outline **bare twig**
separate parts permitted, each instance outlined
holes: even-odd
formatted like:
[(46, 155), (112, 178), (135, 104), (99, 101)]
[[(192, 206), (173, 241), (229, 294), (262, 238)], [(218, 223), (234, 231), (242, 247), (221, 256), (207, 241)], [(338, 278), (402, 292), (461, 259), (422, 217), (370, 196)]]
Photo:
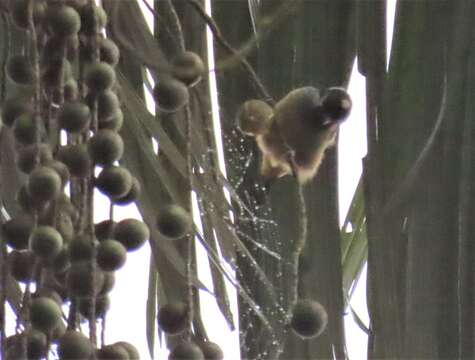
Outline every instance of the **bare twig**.
[(254, 84), (257, 88), (265, 100), (275, 106), (275, 102), (267, 90), (260, 80), (253, 68), (245, 58), (241, 56), (241, 54), (229, 44), (223, 36), (218, 26), (214, 20), (207, 14), (205, 10), (200, 3), (196, 0), (187, 0), (190, 5), (196, 10), (206, 23), (212, 32), (214, 37), (219, 45), (220, 45), (227, 51), (239, 60), (242, 65), (249, 74)]

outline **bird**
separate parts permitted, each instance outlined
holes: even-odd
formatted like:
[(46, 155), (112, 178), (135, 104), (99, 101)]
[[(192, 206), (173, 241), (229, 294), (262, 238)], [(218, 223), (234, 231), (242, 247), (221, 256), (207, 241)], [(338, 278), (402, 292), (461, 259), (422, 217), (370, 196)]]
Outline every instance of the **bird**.
[(341, 87), (329, 87), (321, 97), (320, 92), (316, 87), (306, 86), (292, 90), (278, 102), (273, 109), (262, 100), (249, 100), (243, 104), (242, 108), (238, 115), (238, 125), (243, 133), (254, 137), (261, 154), (260, 174), (266, 182), (288, 175), (294, 175), (300, 184), (304, 184), (314, 178), (317, 173), (323, 159), (325, 151), (335, 143), (336, 135), (340, 124), (346, 120), (351, 112), (352, 104), (351, 98), (345, 89)]

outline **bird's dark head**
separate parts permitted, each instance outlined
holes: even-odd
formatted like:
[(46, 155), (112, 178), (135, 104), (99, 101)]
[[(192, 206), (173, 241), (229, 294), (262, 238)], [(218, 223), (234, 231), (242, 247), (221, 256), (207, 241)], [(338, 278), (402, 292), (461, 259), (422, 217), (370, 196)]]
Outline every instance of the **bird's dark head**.
[(344, 121), (349, 116), (352, 106), (352, 102), (350, 97), (346, 90), (340, 87), (331, 87), (326, 90), (326, 92), (321, 101), (321, 107), (323, 111), (325, 116), (329, 122), (333, 122), (340, 123)]

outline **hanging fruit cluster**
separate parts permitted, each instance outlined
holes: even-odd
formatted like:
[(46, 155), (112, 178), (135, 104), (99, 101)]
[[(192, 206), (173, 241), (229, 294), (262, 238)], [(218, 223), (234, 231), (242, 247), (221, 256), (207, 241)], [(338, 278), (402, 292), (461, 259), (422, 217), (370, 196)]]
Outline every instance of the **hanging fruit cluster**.
[[(108, 294), (114, 285), (114, 273), (125, 264), (127, 253), (139, 249), (150, 237), (148, 226), (136, 219), (126, 219), (116, 223), (111, 219), (94, 225), (93, 200), (95, 189), (105, 194), (113, 205), (129, 205), (140, 196), (140, 183), (127, 169), (119, 165), (124, 149), (123, 141), (118, 132), (122, 125), (123, 117), (117, 92), (115, 66), (119, 63), (119, 48), (104, 35), (108, 17), (101, 7), (88, 0), (14, 0), (9, 5), (9, 18), (28, 40), (21, 51), (10, 55), (6, 65), (7, 76), (17, 91), (3, 102), (1, 113), (4, 131), (10, 132), (14, 140), (17, 167), (25, 179), (16, 197), (20, 210), (2, 225), (1, 238), (8, 247), (7, 264), (9, 275), (25, 285), (22, 308), (18, 315), (16, 334), (8, 337), (2, 351), (6, 359), (38, 359), (46, 357), (50, 350), (55, 349), (60, 359), (89, 359), (93, 353), (96, 359), (138, 359), (138, 351), (127, 342), (97, 346), (96, 323), (105, 316), (109, 306)], [(89, 323), (89, 337), (81, 333), (79, 324)]]

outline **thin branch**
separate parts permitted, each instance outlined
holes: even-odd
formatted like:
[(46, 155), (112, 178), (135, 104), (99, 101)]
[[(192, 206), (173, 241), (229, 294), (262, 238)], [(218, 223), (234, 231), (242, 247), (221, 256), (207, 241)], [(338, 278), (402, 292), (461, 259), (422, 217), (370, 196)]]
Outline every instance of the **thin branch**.
[(275, 106), (275, 101), (268, 92), (267, 90), (260, 80), (253, 68), (245, 58), (241, 56), (239, 52), (230, 45), (223, 36), (218, 26), (214, 20), (207, 14), (205, 10), (197, 0), (187, 0), (190, 5), (196, 10), (206, 23), (210, 29), (217, 43), (223, 47), (224, 49), (237, 58), (242, 65), (249, 74), (254, 84), (257, 88), (265, 100), (271, 104)]

